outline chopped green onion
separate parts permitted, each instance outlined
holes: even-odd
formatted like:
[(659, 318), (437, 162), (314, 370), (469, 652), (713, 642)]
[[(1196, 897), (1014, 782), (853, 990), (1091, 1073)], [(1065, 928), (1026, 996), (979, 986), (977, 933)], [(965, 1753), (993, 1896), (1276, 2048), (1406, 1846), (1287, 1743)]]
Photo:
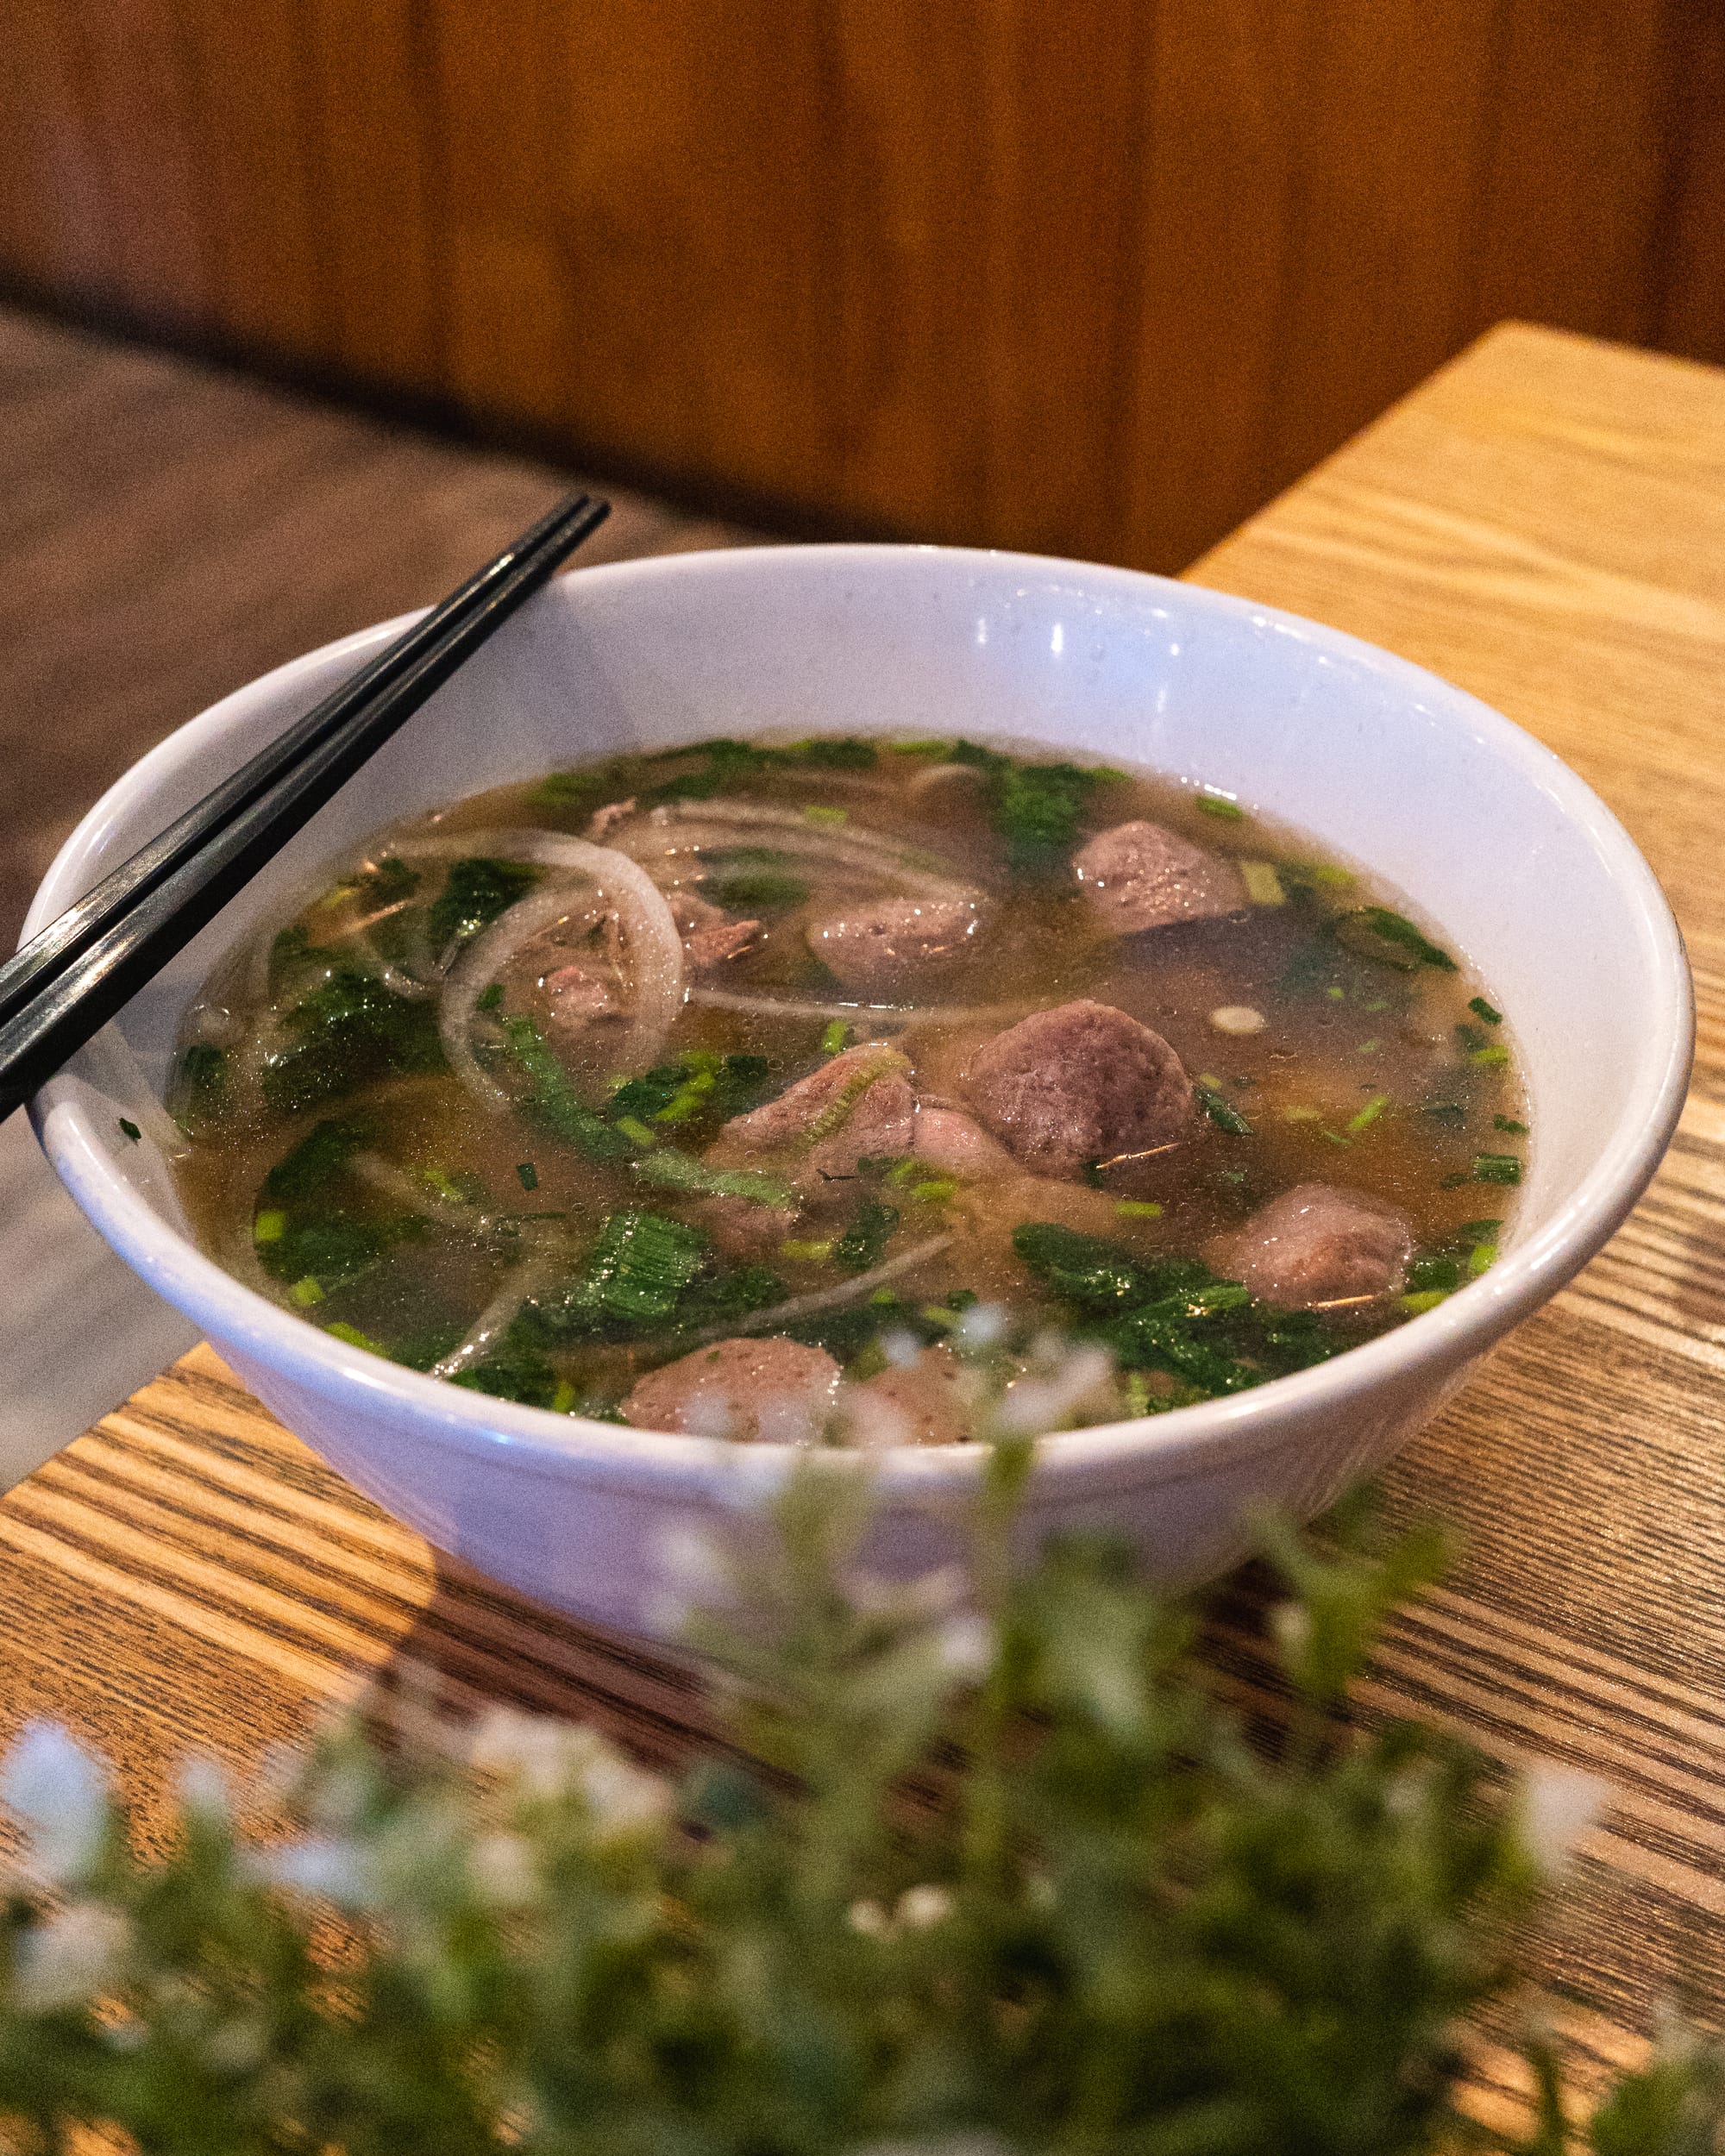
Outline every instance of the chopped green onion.
[(781, 1208), (787, 1208), (793, 1201), (790, 1189), (781, 1179), (756, 1170), (717, 1169), (667, 1144), (633, 1163), (633, 1172), (639, 1181), (656, 1187), (693, 1194), (738, 1197)]
[(294, 1283), (290, 1289), (291, 1299), (301, 1307), (310, 1307), (324, 1300), (324, 1290), (317, 1277), (308, 1274)]
[(1214, 1124), (1229, 1134), (1238, 1136), (1250, 1136), (1253, 1134), (1251, 1124), (1231, 1105), (1214, 1087), (1200, 1081), (1194, 1087), (1195, 1099)]
[(1499, 1044), (1490, 1044), (1470, 1051), (1468, 1059), (1471, 1063), (1484, 1067), (1498, 1067), (1507, 1064), (1509, 1059), (1508, 1049)]
[(465, 1204), (471, 1201), (468, 1195), (451, 1178), (446, 1170), (436, 1165), (421, 1169), (421, 1179), (429, 1188), (450, 1202)]
[(1286, 903), (1286, 896), (1276, 865), (1268, 862), (1240, 860), (1237, 863), (1249, 899), (1253, 905), (1267, 907), (1280, 906)]
[(831, 1239), (821, 1240), (787, 1240), (779, 1246), (779, 1255), (789, 1262), (816, 1263), (824, 1261), (831, 1257), (834, 1247)]
[(263, 1245), (280, 1241), (285, 1233), (287, 1224), (287, 1215), (285, 1210), (271, 1209), (258, 1213), (254, 1222), (254, 1239), (255, 1244)]
[(842, 807), (817, 805), (805, 805), (802, 812), (805, 820), (812, 824), (832, 827), (841, 826), (848, 823), (849, 812)]
[(1371, 1013), (1381, 1012), (1390, 1007), (1387, 999), (1380, 998), (1374, 998), (1363, 1002), (1359, 1006), (1363, 1011)]
[(957, 1180), (938, 1177), (913, 1185), (908, 1194), (914, 1201), (932, 1204), (944, 1202), (955, 1194), (958, 1188)]
[(323, 1327), (327, 1333), (349, 1344), (380, 1356), (387, 1356), (388, 1351), (378, 1341), (358, 1328), (342, 1321), (335, 1321)]
[(517, 1165), (516, 1173), (524, 1189), (530, 1192), (537, 1188), (539, 1180), (536, 1166), (531, 1163), (523, 1163)]
[(1502, 1022), (1502, 1014), (1490, 1006), (1482, 995), (1471, 999), (1467, 1007), (1488, 1025), (1496, 1025)]
[(643, 1147), (651, 1148), (658, 1143), (656, 1136), (647, 1125), (636, 1117), (626, 1115), (617, 1119), (615, 1126), (618, 1131)]
[(1494, 1118), (1494, 1127), (1496, 1131), (1509, 1134), (1521, 1136), (1528, 1136), (1528, 1126), (1521, 1121), (1498, 1113)]
[(1436, 1288), (1403, 1294), (1398, 1298), (1398, 1307), (1409, 1315), (1421, 1314), (1435, 1307), (1447, 1298), (1448, 1290)]
[(1381, 1037), (1374, 1037), (1358, 1044), (1356, 1052), (1361, 1055), (1371, 1055), (1380, 1051), (1383, 1044)]
[(1377, 1120), (1389, 1104), (1390, 1095), (1379, 1094), (1372, 1096), (1348, 1122), (1346, 1128), (1351, 1134), (1363, 1131)]
[(958, 1314), (937, 1303), (922, 1306), (918, 1314), (926, 1322), (942, 1330), (950, 1329), (958, 1323)]
[(576, 1388), (568, 1378), (559, 1381), (549, 1404), (552, 1413), (568, 1413), (576, 1407), (578, 1397)]
[(531, 1087), (524, 1105), (529, 1112), (547, 1129), (594, 1161), (615, 1160), (626, 1156), (630, 1148), (630, 1136), (605, 1121), (585, 1105), (535, 1021), (525, 1018), (510, 1018), (502, 1021), (505, 1045)]
[(869, 1305), (875, 1307), (886, 1307), (894, 1305), (899, 1301), (896, 1291), (888, 1287), (882, 1287), (873, 1292), (869, 1298)]
[(1329, 1142), (1339, 1147), (1346, 1148), (1351, 1144), (1350, 1138), (1344, 1134), (1325, 1126), (1320, 1134)]
[(1224, 1082), (1220, 1076), (1211, 1073), (1199, 1073), (1195, 1081), (1196, 1085), (1214, 1089), (1219, 1089)]
[(1471, 1178), (1477, 1181), (1517, 1186), (1522, 1178), (1522, 1162), (1518, 1156), (1506, 1154), (1482, 1152), (1475, 1155)]
[(1114, 1209), (1117, 1215), (1124, 1218), (1154, 1219), (1161, 1217), (1164, 1211), (1162, 1205), (1157, 1202), (1124, 1199), (1115, 1200)]
[(1280, 1112), (1282, 1119), (1291, 1122), (1316, 1121), (1320, 1120), (1321, 1112), (1314, 1106), (1284, 1106)]
[(1333, 1000), (1345, 1000), (1346, 992), (1341, 986), (1333, 984), (1326, 987), (1325, 993), (1327, 998)]
[(842, 1019), (834, 1019), (825, 1028), (822, 1037), (821, 1048), (824, 1054), (832, 1056), (842, 1052), (846, 1045), (850, 1030), (849, 1023)]
[(1245, 812), (1235, 800), (1218, 793), (1204, 793), (1197, 797), (1195, 805), (1200, 811), (1220, 819), (1234, 821), (1244, 820)]
[(1307, 872), (1313, 881), (1318, 884), (1339, 888), (1351, 887), (1355, 881), (1354, 872), (1338, 865), (1325, 863), (1313, 864)]
[(1479, 1277), (1495, 1262), (1499, 1253), (1498, 1244), (1490, 1242), (1481, 1242), (1475, 1245), (1470, 1255), (1467, 1269), (1471, 1277)]
[(118, 1119), (118, 1127), (129, 1142), (135, 1144), (141, 1142), (141, 1133), (139, 1125), (129, 1119), (122, 1117)]

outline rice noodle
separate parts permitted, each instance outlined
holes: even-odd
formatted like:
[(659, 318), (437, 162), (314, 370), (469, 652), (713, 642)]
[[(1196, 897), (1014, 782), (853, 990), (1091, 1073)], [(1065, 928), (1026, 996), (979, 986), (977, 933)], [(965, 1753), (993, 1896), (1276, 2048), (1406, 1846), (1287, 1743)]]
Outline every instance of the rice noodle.
[(515, 1268), (457, 1347), (433, 1365), (430, 1375), (446, 1379), (482, 1360), (487, 1351), (505, 1335), (526, 1301), (549, 1275), (547, 1259), (539, 1253)]
[[(483, 852), (563, 869), (593, 887), (599, 904), (589, 912), (616, 916), (625, 943), (630, 1004), (629, 1033), (612, 1067), (620, 1072), (646, 1068), (656, 1060), (684, 1001), (682, 939), (663, 894), (641, 866), (619, 851), (554, 832), (507, 830), (464, 834), (455, 841), (425, 842), (428, 857)], [(440, 1036), (453, 1071), (475, 1097), (494, 1107), (508, 1106), (509, 1095), (480, 1066), (472, 1052), (471, 1031), (480, 996), (520, 948), (554, 923), (581, 910), (580, 889), (571, 883), (531, 892), (462, 950), (449, 969), (439, 1012)]]
[(339, 940), (354, 943), (367, 969), (393, 993), (408, 1000), (423, 1001), (436, 994), (436, 986), (417, 980), (383, 956), (367, 933), (362, 929), (353, 931)]
[(696, 1346), (715, 1339), (775, 1330), (803, 1317), (844, 1306), (869, 1294), (882, 1284), (917, 1267), (950, 1246), (956, 1238), (951, 1232), (936, 1236), (835, 1287), (800, 1296), (728, 1323), (710, 1327), (693, 1336)]
[(688, 991), (689, 1004), (787, 1020), (800, 1018), (846, 1020), (903, 1026), (932, 1025), (969, 1025), (1015, 1020), (1045, 1006), (1031, 1000), (989, 1005), (915, 1006), (816, 1001), (775, 998), (697, 986)]

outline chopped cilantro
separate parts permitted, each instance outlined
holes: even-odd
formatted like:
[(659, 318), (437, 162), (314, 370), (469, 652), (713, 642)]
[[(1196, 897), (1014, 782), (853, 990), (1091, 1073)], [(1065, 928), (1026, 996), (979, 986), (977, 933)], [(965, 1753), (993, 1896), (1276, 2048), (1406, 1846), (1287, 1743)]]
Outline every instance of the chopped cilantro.
[(1494, 1128), (1500, 1132), (1519, 1136), (1528, 1136), (1528, 1125), (1516, 1119), (1502, 1114), (1494, 1115)]
[(1483, 996), (1477, 996), (1470, 1000), (1468, 1008), (1488, 1025), (1499, 1025), (1502, 1021), (1502, 1014), (1493, 1007)]
[(141, 1131), (139, 1125), (129, 1119), (122, 1117), (118, 1119), (118, 1127), (128, 1140), (135, 1144), (141, 1141)]
[(266, 1062), (260, 1087), (266, 1107), (279, 1117), (300, 1112), (387, 1075), (437, 1072), (445, 1068), (433, 1004), (398, 996), (368, 974), (343, 968), (312, 989), (287, 1012), (283, 1025), (298, 1038)]
[(269, 1170), (262, 1188), (271, 1200), (291, 1202), (304, 1199), (320, 1189), (342, 1170), (354, 1154), (372, 1140), (372, 1125), (361, 1119), (322, 1121)]
[(869, 1200), (860, 1207), (848, 1227), (832, 1245), (832, 1259), (844, 1270), (855, 1273), (865, 1272), (881, 1261), (886, 1244), (899, 1224), (900, 1215), (894, 1206), (877, 1200)]
[(1201, 1083), (1194, 1086), (1195, 1100), (1212, 1121), (1223, 1131), (1236, 1136), (1252, 1136), (1252, 1125), (1213, 1087)]
[(1406, 917), (1383, 906), (1371, 906), (1342, 915), (1333, 924), (1333, 932), (1343, 946), (1360, 956), (1409, 973), (1423, 966), (1446, 971), (1456, 971), (1455, 961), (1429, 940)]
[(431, 949), (441, 955), (453, 943), (467, 941), (524, 898), (540, 881), (540, 871), (529, 864), (478, 856), (455, 861), (450, 867), (442, 890), (429, 909), (428, 929)]

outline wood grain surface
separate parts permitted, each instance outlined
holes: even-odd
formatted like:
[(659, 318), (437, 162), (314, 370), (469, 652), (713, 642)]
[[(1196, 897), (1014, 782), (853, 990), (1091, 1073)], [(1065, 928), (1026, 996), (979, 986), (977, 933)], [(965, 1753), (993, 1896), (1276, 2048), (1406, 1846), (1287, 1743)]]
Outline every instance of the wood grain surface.
[(565, 452), (852, 526), (1177, 568), (1494, 321), (1516, 314), (1725, 360), (1725, 16), (1707, 0), (643, 0), (630, 6), (460, 0), (7, 0), (0, 84), (0, 285), (386, 392), (446, 398), (484, 423), (537, 430)]
[[(1725, 2019), (1725, 899), (1716, 866), (1725, 802), (1725, 375), (1543, 331), (1509, 328), (1487, 339), (1195, 567), (1199, 580), (1332, 621), (1431, 666), (1498, 705), (1581, 769), (1624, 818), (1671, 891), (1695, 958), (1703, 1025), (1695, 1089), (1670, 1161), (1635, 1217), (1573, 1287), (1509, 1340), (1393, 1470), (1394, 1507), (1456, 1521), (1467, 1542), (1452, 1583), (1396, 1621), (1364, 1694), (1367, 1713), (1412, 1713), (1465, 1732), (1507, 1762), (1556, 1758), (1608, 1776), (1615, 1795), (1527, 1950), (1584, 2074), (1628, 2056), (1661, 1998)], [(687, 1674), (633, 1646), (547, 1616), (436, 1555), (323, 1469), (199, 1350), (0, 1502), (0, 1590), (10, 1621), (0, 1727), (42, 1713), (64, 1716), (110, 1750), (147, 1808), (185, 1749), (244, 1760), (302, 1729), (317, 1706), (430, 1664), (461, 1698), (501, 1697), (599, 1719), (629, 1744), (662, 1761), (707, 1739)], [(1261, 1642), (1262, 1585), (1249, 1570), (1227, 1584), (1212, 1635), (1217, 1665), (1250, 1699), (1268, 1700)], [(1488, 2034), (1480, 2048), (1477, 2107), (1502, 2110), (1520, 2093)]]

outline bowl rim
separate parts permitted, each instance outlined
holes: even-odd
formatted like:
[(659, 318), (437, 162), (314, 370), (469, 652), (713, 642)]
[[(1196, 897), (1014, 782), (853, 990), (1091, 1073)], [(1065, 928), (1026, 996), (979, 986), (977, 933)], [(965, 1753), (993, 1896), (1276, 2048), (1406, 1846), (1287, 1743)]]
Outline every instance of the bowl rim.
[[(1290, 1420), (1305, 1424), (1361, 1394), (1465, 1366), (1571, 1279), (1609, 1238), (1648, 1183), (1674, 1132), (1686, 1094), (1694, 1041), (1692, 986), (1680, 931), (1657, 880), (1628, 831), (1591, 787), (1534, 736), (1482, 701), (1413, 662), (1327, 625), (1239, 596), (1143, 572), (1046, 556), (988, 549), (845, 542), (704, 550), (596, 565), (565, 573), (586, 588), (695, 576), (771, 577), (788, 562), (839, 576), (911, 562), (947, 574), (1057, 574), (1129, 598), (1176, 592), (1182, 606), (1272, 629), (1383, 679), (1430, 708), (1433, 702), (1541, 789), (1590, 839), (1630, 918), (1662, 1025), (1649, 1030), (1609, 1140), (1546, 1225), (1434, 1309), (1329, 1362), (1238, 1395), (1140, 1420), (1048, 1435), (1038, 1441), (1038, 1477), (1114, 1482), (1123, 1471), (1180, 1479), (1226, 1457), (1240, 1460), (1285, 1441)], [(254, 1357), (301, 1390), (340, 1408), (373, 1400), (420, 1437), (530, 1470), (631, 1487), (662, 1482), (726, 1501), (777, 1483), (805, 1449), (643, 1431), (492, 1399), (385, 1361), (280, 1308), (221, 1267), (144, 1203), (98, 1138), (82, 1086), (60, 1073), (29, 1104), (39, 1139), (73, 1197), (111, 1246), (166, 1299), (240, 1354)], [(24, 940), (67, 900), (49, 897), (161, 774), (335, 661), (361, 662), (421, 614), (417, 610), (325, 643), (243, 685), (166, 736), (110, 785), (62, 844), (32, 899)], [(990, 1448), (971, 1444), (817, 1456), (866, 1465), (880, 1501), (966, 1492), (976, 1484)]]

